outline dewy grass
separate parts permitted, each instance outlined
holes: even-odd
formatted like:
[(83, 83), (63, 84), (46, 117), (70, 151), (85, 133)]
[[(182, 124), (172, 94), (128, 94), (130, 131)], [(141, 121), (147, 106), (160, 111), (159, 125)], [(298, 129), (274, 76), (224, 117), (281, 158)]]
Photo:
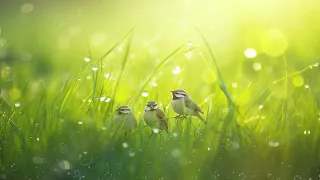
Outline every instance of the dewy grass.
[[(159, 94), (166, 93), (158, 85), (157, 90), (151, 89), (148, 85), (157, 73), (171, 70), (166, 66), (170, 58), (184, 51), (185, 44), (175, 49), (160, 62), (143, 81), (140, 86), (129, 90), (136, 92), (127, 97), (138, 122), (138, 128), (134, 131), (126, 134), (113, 125), (113, 117), (115, 106), (119, 104), (114, 94), (119, 90), (120, 78), (130, 70), (128, 56), (133, 44), (128, 40), (124, 53), (120, 57), (122, 65), (120, 71), (112, 72), (108, 78), (103, 77), (103, 69), (101, 63), (106, 56), (115, 50), (119, 44), (129, 37), (129, 33), (117, 43), (98, 60), (76, 75), (70, 77), (67, 81), (51, 82), (56, 85), (50, 89), (44, 86), (40, 94), (31, 98), (32, 91), (23, 91), (19, 100), (21, 106), (15, 107), (13, 102), (12, 108), (1, 99), (0, 156), (0, 179), (153, 179), (269, 179), (318, 178), (319, 172), (319, 120), (320, 116), (316, 96), (301, 90), (290, 96), (286, 95), (286, 111), (282, 111), (284, 106), (270, 96), (268, 101), (263, 101), (264, 107), (259, 110), (253, 105), (244, 118), (237, 115), (234, 103), (227, 88), (228, 84), (223, 79), (220, 71), (216, 63), (216, 71), (211, 72), (219, 72), (219, 85), (230, 104), (225, 106), (226, 111), (216, 105), (215, 96), (209, 96), (207, 102), (200, 103), (206, 113), (206, 120), (211, 123), (206, 127), (196, 118), (177, 119), (168, 118), (169, 128), (169, 133), (152, 133), (151, 128), (146, 127), (142, 117), (146, 99), (153, 99), (160, 103), (169, 118), (175, 115), (170, 108), (170, 99), (160, 99)], [(266, 87), (255, 87), (260, 89), (259, 94), (250, 89), (245, 89), (254, 94), (249, 104), (254, 104)], [(286, 77), (280, 79), (275, 82), (282, 82), (298, 73), (286, 73)], [(99, 69), (92, 74), (92, 66), (101, 64)], [(147, 97), (141, 97), (141, 92), (147, 89), (149, 93)], [(113, 81), (112, 75), (117, 75), (117, 79)], [(86, 80), (87, 75), (92, 75), (91, 79)], [(206, 47), (210, 50), (209, 45), (205, 41)], [(165, 83), (173, 84), (175, 82), (167, 81)], [(203, 59), (215, 58), (211, 56)], [(239, 124), (231, 122), (237, 120)], [(197, 93), (192, 96), (197, 98)], [(29, 83), (26, 88), (30, 89)], [(216, 93), (222, 95), (221, 91)], [(200, 47), (196, 49), (201, 51)]]

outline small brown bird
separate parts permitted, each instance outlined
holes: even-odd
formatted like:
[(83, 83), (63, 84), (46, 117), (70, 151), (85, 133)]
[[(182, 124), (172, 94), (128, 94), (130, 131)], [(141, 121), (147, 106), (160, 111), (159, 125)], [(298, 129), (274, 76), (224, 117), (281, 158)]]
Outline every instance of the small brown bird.
[(162, 111), (156, 102), (157, 101), (150, 100), (152, 101), (148, 101), (146, 104), (144, 115), (144, 120), (148, 126), (150, 126), (153, 130), (153, 132), (156, 132), (164, 130), (168, 132), (168, 126), (164, 112)]
[(188, 96), (187, 92), (183, 90), (178, 89), (176, 90), (169, 91), (172, 93), (172, 97), (171, 104), (173, 110), (180, 115), (189, 115), (198, 117), (199, 119), (205, 123), (206, 123), (204, 119), (199, 113), (205, 114), (204, 113), (198, 105)]
[(114, 118), (114, 122), (116, 126), (121, 128), (126, 131), (128, 131), (136, 129), (137, 125), (137, 123), (136, 119), (131, 110), (129, 106), (125, 105), (124, 105), (117, 107), (116, 113)]

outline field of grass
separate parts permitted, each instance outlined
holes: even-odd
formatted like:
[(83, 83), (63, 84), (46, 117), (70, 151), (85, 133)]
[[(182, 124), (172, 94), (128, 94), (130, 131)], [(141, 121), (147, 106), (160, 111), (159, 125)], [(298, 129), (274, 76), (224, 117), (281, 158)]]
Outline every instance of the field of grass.
[[(181, 24), (179, 20), (156, 18), (162, 24), (155, 27), (142, 25), (124, 15), (123, 25), (113, 21), (116, 17), (106, 20), (105, 27), (89, 21), (94, 17), (102, 23), (100, 4), (89, 6), (85, 12), (86, 4), (64, 4), (65, 9), (38, 1), (26, 3), (8, 2), (1, 5), (10, 9), (0, 8), (0, 60), (1, 75), (0, 124), (0, 179), (15, 180), (54, 180), (58, 179), (71, 180), (155, 179), (159, 180), (176, 179), (190, 180), (203, 179), (259, 180), (320, 179), (320, 89), (319, 28), (311, 22), (319, 20), (318, 15), (303, 13), (293, 16), (296, 11), (292, 8), (275, 22), (269, 21), (262, 15), (252, 20), (251, 24), (239, 18), (235, 23), (232, 15), (226, 19), (230, 24), (216, 20), (211, 21), (218, 27), (212, 30), (208, 21), (193, 25)], [(177, 120), (170, 104), (171, 98), (170, 90), (184, 89), (195, 102), (202, 108), (207, 125), (192, 116)], [(156, 100), (168, 119), (169, 132), (153, 133), (142, 119), (147, 100)], [(127, 134), (114, 126), (113, 120), (116, 108), (120, 105), (129, 105), (138, 121), (137, 129)], [(307, 2), (304, 11), (314, 12), (318, 9)], [(294, 17), (300, 22), (287, 22)], [(108, 23), (113, 25), (115, 29), (107, 29)], [(270, 20), (280, 15), (270, 15)], [(114, 9), (110, 13), (118, 12)], [(218, 12), (215, 17), (220, 17)]]

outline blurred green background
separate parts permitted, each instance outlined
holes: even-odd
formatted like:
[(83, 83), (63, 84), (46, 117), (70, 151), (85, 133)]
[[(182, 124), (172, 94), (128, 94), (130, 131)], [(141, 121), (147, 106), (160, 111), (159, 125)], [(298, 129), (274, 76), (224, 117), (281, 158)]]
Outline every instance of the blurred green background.
[[(320, 14), (320, 1), (306, 0), (257, 0), (228, 1), (208, 0), (137, 1), (79, 0), (28, 0), (0, 0), (0, 50), (1, 84), (1, 143), (0, 179), (215, 179), (268, 179), (319, 178), (319, 122), (320, 88), (319, 84)], [(178, 88), (186, 90), (206, 113), (206, 118), (213, 126), (205, 127), (195, 120), (196, 127), (191, 126), (187, 121), (181, 126), (172, 119), (170, 134), (149, 140), (150, 132), (144, 128), (142, 116), (146, 101), (152, 99), (160, 102), (168, 117), (175, 115), (170, 107), (170, 90)], [(118, 104), (127, 104), (131, 106), (139, 122), (139, 132), (129, 137), (111, 138), (113, 112)], [(207, 47), (197, 29), (201, 31), (213, 52), (227, 89), (238, 110), (232, 112), (225, 96), (219, 87), (220, 79)], [(223, 143), (226, 150), (220, 152), (222, 135), (212, 129), (221, 129), (230, 137)], [(232, 124), (223, 130), (224, 121), (229, 118)], [(133, 144), (131, 150), (124, 148), (123, 143)], [(200, 144), (196, 150), (190, 144), (196, 144), (199, 137)], [(152, 141), (144, 151), (142, 144)], [(169, 55), (181, 46), (177, 53)], [(227, 116), (234, 113), (234, 117)]]

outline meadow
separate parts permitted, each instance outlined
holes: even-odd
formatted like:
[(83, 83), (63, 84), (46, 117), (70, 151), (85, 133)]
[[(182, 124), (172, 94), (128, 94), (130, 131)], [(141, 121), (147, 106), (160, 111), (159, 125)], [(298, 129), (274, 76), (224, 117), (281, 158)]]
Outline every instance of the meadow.
[[(191, 1), (186, 5), (181, 1), (146, 3), (139, 2), (77, 1), (27, 1), (0, 1), (0, 66), (1, 70), (0, 127), (0, 179), (15, 180), (63, 180), (169, 179), (228, 179), (235, 180), (320, 179), (320, 98), (319, 54), (320, 34), (318, 26), (320, 3), (309, 1), (262, 1), (258, 3), (248, 0), (243, 2)], [(170, 103), (172, 96), (169, 90), (184, 89), (203, 110), (206, 125), (194, 117), (174, 118), (177, 114), (172, 110)], [(154, 132), (144, 123), (143, 114), (148, 100), (156, 100), (167, 117), (169, 132)], [(127, 134), (114, 125), (115, 109), (121, 105), (129, 105), (138, 121), (137, 129)]]

